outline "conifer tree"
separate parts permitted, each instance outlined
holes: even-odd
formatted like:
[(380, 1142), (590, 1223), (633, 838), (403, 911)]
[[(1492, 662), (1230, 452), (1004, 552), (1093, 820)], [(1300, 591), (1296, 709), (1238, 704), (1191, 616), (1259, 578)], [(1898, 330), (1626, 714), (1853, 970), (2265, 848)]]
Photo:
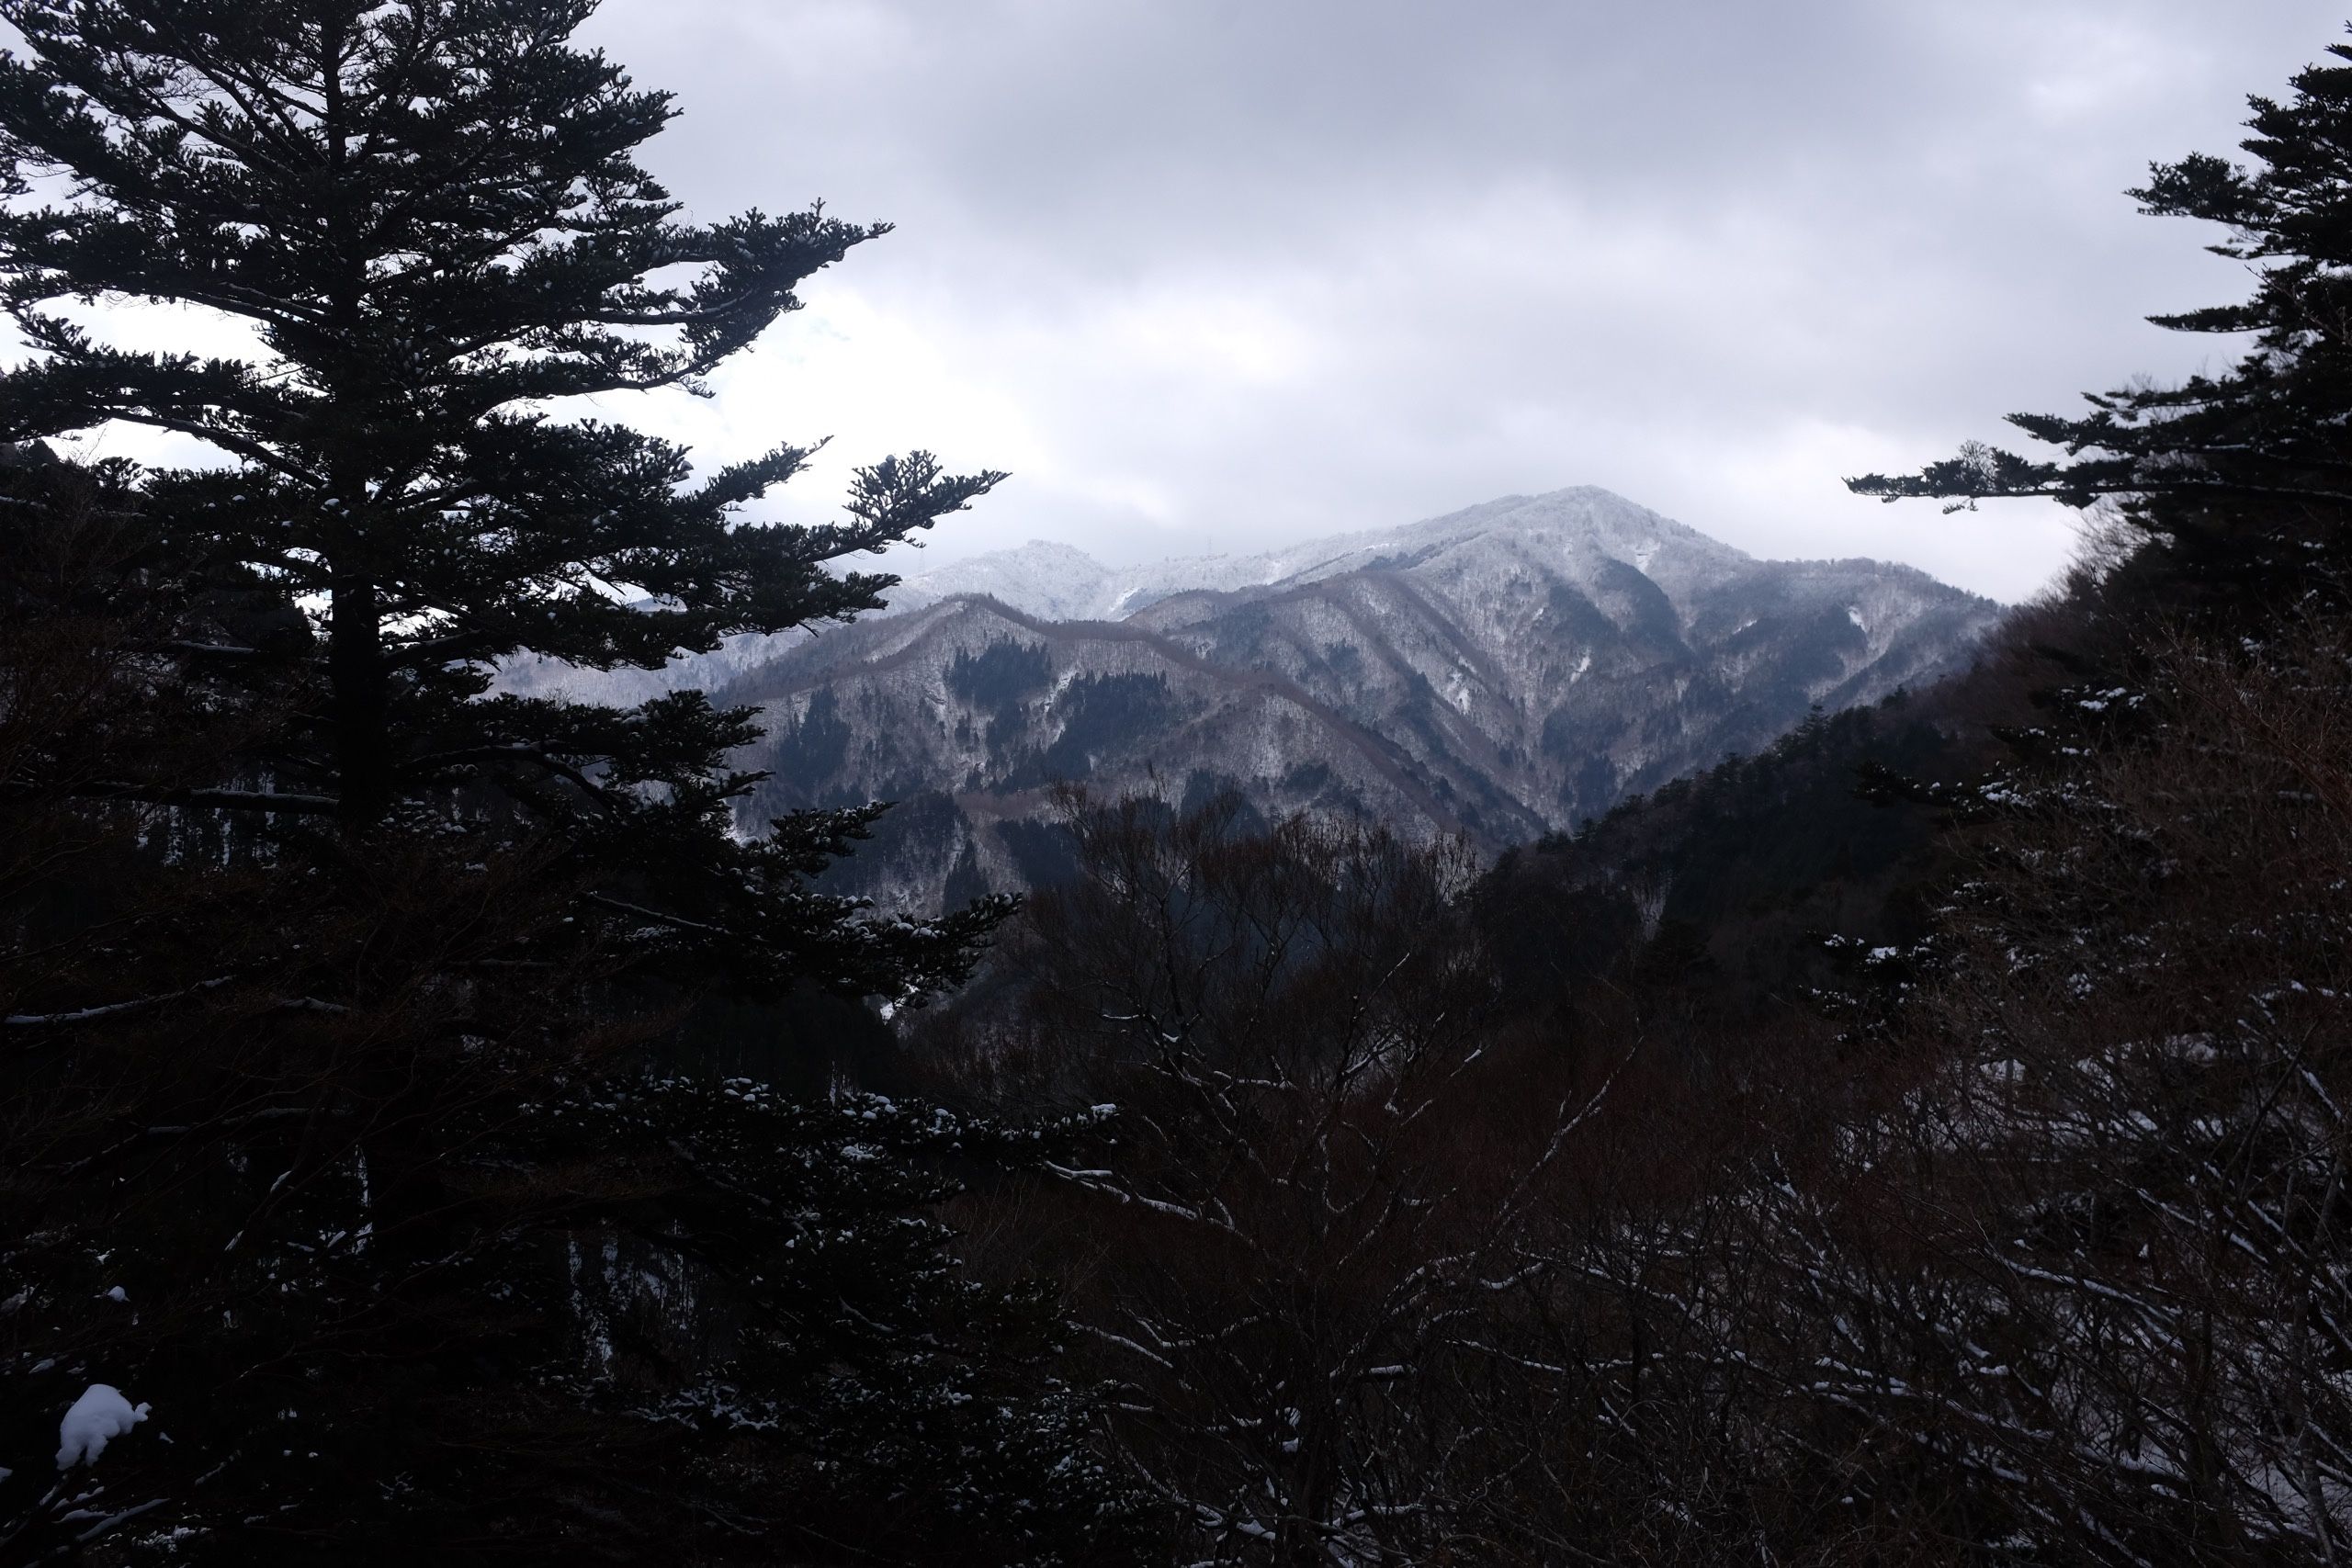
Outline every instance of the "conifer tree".
[[(608, 669), (874, 607), (892, 580), (826, 565), (905, 539), (990, 488), (917, 453), (860, 469), (839, 525), (765, 526), (739, 514), (807, 461), (797, 446), (695, 478), (680, 448), (575, 410), (583, 394), (689, 388), (792, 308), (805, 278), (884, 231), (808, 212), (695, 226), (633, 157), (673, 109), (572, 38), (594, 0), (0, 0), (24, 47), (0, 59), (0, 148), (17, 198), (0, 216), (0, 294), (34, 355), (0, 378), (0, 438), (23, 445), (120, 420), (197, 438), (220, 460), (178, 470), (43, 464), (34, 444), (0, 469), (9, 633), (0, 649), (0, 1037), (22, 1088), (0, 1111), (0, 1561), (413, 1562), (424, 1553), (520, 1561), (1122, 1562), (1139, 1551), (1136, 1506), (1084, 1453), (1085, 1400), (1054, 1380), (1051, 1303), (963, 1280), (933, 1213), (958, 1169), (1033, 1160), (1088, 1136), (1092, 1117), (1024, 1131), (844, 1092), (816, 1105), (678, 1069), (663, 1045), (679, 1008), (699, 998), (916, 998), (958, 980), (1002, 905), (900, 921), (808, 886), (878, 808), (802, 813), (746, 834), (734, 818), (759, 776), (729, 765), (755, 721), (684, 692), (628, 708), (499, 694), (497, 662), (521, 654)], [(203, 308), (251, 327), (243, 358), (121, 347), (72, 322), (61, 302), (145, 299)], [(100, 1452), (60, 1440), (100, 1385), (151, 1409)]]
[(2156, 325), (2186, 333), (2253, 335), (2252, 347), (2227, 370), (2167, 386), (2136, 384), (2090, 397), (2086, 415), (2013, 414), (2008, 422), (2064, 456), (2044, 460), (1975, 443), (1913, 475), (1869, 475), (1848, 482), (1855, 491), (1889, 500), (1932, 496), (1966, 509), (1984, 498), (2044, 496), (2075, 508), (2110, 498), (2140, 553), (2129, 575), (2198, 598), (2242, 603), (2310, 581), (2314, 570), (2340, 588), (2352, 498), (2352, 450), (2345, 418), (2352, 409), (2352, 197), (2340, 174), (2352, 152), (2352, 45), (2338, 44), (2294, 78), (2290, 98), (2251, 97), (2245, 166), (2207, 153), (2152, 165), (2148, 184), (2131, 192), (2147, 215), (2192, 218), (2226, 226), (2229, 235), (2208, 248), (2255, 271), (2256, 290), (2245, 301), (2151, 317)]
[[(244, 786), (209, 793), (208, 807), (332, 818), (354, 834), (464, 795), (481, 814), (554, 829), (601, 876), (595, 908), (657, 929), (661, 944), (735, 971), (807, 972), (873, 991), (895, 988), (825, 906), (775, 897), (865, 824), (857, 812), (805, 816), (740, 846), (724, 833), (729, 806), (752, 784), (724, 760), (752, 735), (747, 716), (684, 694), (625, 715), (594, 705), (490, 694), (493, 660), (528, 653), (591, 667), (652, 666), (738, 632), (771, 632), (875, 606), (888, 578), (823, 570), (825, 561), (896, 544), (985, 492), (1001, 475), (949, 476), (921, 452), (859, 470), (843, 524), (821, 528), (754, 525), (735, 514), (801, 468), (810, 449), (787, 446), (695, 480), (681, 448), (607, 421), (564, 417), (562, 399), (687, 387), (797, 304), (797, 286), (884, 229), (808, 212), (694, 226), (632, 154), (673, 112), (607, 60), (568, 43), (594, 0), (9, 0), (0, 10), (28, 48), (0, 64), (0, 142), (19, 191), (49, 197), (0, 215), (0, 298), (40, 356), (0, 378), (0, 438), (25, 441), (120, 420), (198, 437), (231, 464), (153, 475), (146, 503), (166, 547), (215, 579), (318, 606), (315, 642), (266, 649), (195, 628), (180, 651), (215, 665), (295, 661), (306, 689), (300, 716), (244, 758)], [(256, 349), (244, 359), (110, 346), (51, 307), (67, 299), (161, 299), (201, 307), (250, 325)], [(978, 919), (887, 944), (926, 982), (944, 978)], [(155, 790), (135, 776), (112, 783), (134, 799)]]

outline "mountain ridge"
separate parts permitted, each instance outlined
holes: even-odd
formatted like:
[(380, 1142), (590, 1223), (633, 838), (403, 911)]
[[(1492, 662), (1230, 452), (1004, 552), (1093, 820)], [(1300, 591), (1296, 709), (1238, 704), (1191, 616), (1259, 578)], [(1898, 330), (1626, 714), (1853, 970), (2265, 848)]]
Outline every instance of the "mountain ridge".
[[(1052, 620), (1032, 615), (985, 594), (963, 593), (906, 614), (912, 617), (967, 605), (984, 611), (1045, 642), (1064, 645), (1101, 642), (1141, 645), (1209, 680), (1235, 689), (1266, 693), (1292, 705), (1356, 746), (1365, 758), (1445, 828), (1458, 830), (1461, 825), (1443, 806), (1397, 768), (1391, 750), (1379, 736), (1273, 671), (1230, 669), (1211, 663), (1168, 637), (1131, 622), (1106, 620)], [(763, 705), (821, 689), (831, 683), (830, 674), (802, 672), (797, 682), (776, 687), (754, 673), (722, 694), (724, 700)], [(862, 676), (883, 676), (921, 656), (921, 648), (910, 642), (860, 667)]]
[(1913, 569), (1865, 560), (1763, 561), (1615, 495), (1589, 487), (1494, 501), (1402, 527), (1329, 536), (1248, 557), (1192, 558), (1113, 570), (1069, 547), (1037, 543), (910, 577), (887, 613), (802, 640), (732, 671), (716, 697), (760, 707), (772, 733), (743, 760), (771, 771), (750, 815), (879, 796), (907, 802), (845, 871), (846, 885), (900, 903), (934, 904), (950, 891), (1032, 882), (1044, 784), (1066, 779), (1108, 793), (1235, 789), (1259, 811), (1357, 810), (1419, 833), (1458, 833), (1492, 851), (1572, 825), (1631, 794), (1770, 743), (1810, 711), (1865, 704), (1956, 669), (2000, 610)]
[[(988, 593), (1019, 608), (1057, 618), (1105, 618), (1138, 613), (1165, 597), (1190, 592), (1239, 592), (1370, 565), (1350, 560), (1364, 551), (1443, 538), (1445, 533), (1566, 498), (1584, 498), (1636, 513), (1652, 531), (1744, 562), (1754, 557), (1598, 487), (1583, 486), (1531, 495), (1510, 494), (1449, 513), (1396, 526), (1326, 535), (1254, 554), (1212, 553), (1110, 566), (1071, 545), (1042, 539), (952, 562), (932, 571), (907, 575), (894, 591), (890, 607), (895, 614), (961, 593)], [(1087, 581), (1095, 596), (1082, 596), (1063, 586), (1071, 577)], [(1030, 603), (1026, 593), (1052, 593), (1055, 604)], [(1005, 584), (1017, 585), (1013, 595), (1001, 592)]]

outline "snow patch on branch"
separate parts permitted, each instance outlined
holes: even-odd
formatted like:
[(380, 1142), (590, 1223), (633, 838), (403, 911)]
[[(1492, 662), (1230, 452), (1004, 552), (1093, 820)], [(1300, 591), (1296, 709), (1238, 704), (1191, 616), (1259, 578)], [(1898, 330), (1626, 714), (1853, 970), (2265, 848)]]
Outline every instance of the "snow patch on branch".
[(78, 1464), (94, 1463), (113, 1438), (124, 1436), (148, 1417), (151, 1406), (143, 1402), (134, 1407), (119, 1390), (109, 1384), (91, 1383), (61, 1420), (57, 1466), (62, 1472)]

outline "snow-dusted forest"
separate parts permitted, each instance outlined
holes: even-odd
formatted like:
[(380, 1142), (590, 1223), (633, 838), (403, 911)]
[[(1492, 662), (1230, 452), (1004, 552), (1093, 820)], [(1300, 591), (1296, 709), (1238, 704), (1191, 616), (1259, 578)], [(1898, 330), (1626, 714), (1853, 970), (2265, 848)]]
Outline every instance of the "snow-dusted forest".
[[(0, 395), (0, 1564), (597, 1562), (989, 1565), (2291, 1564), (2352, 1553), (2352, 45), (2253, 103), (2242, 154), (2155, 164), (2131, 200), (2244, 265), (2244, 297), (2159, 322), (2219, 337), (2227, 367), (2119, 389), (1856, 493), (1929, 506), (2037, 498), (2083, 513), (2077, 564), (2007, 615), (1907, 569), (1763, 563), (1593, 489), (1502, 502), (1326, 552), (1116, 571), (1048, 550), (1051, 604), (1007, 604), (996, 558), (938, 573), (868, 636), (896, 581), (870, 559), (984, 502), (1006, 477), (913, 451), (855, 468), (837, 523), (767, 522), (760, 504), (815, 458), (797, 446), (717, 466), (612, 414), (624, 392), (698, 390), (883, 229), (809, 210), (697, 219), (638, 161), (677, 108), (579, 39), (594, 0), (0, 0), (1, 295), (25, 346)], [(78, 302), (169, 301), (243, 323), (252, 351), (129, 346)], [(880, 756), (953, 810), (899, 840), (851, 761)], [(934, 910), (866, 898), (839, 868), (883, 841), (915, 856)], [(1218, 731), (1180, 699), (1193, 678), (1312, 718)], [(138, 463), (74, 439), (107, 426), (166, 432), (204, 461)], [(1080, 669), (1057, 637), (1160, 664)]]

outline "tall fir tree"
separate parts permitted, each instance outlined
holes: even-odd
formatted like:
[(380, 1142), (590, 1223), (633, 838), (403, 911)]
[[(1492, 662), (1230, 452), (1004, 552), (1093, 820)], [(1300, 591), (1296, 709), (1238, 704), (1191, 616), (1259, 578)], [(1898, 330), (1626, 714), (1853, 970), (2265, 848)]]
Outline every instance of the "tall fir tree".
[[(735, 513), (799, 470), (810, 451), (788, 446), (691, 482), (683, 449), (609, 422), (557, 417), (550, 405), (594, 394), (699, 385), (702, 376), (798, 303), (794, 288), (886, 226), (847, 224), (815, 211), (694, 226), (631, 154), (673, 111), (605, 59), (569, 44), (593, 0), (453, 0), (161, 4), (15, 0), (0, 8), (28, 47), (0, 67), (0, 141), (18, 191), (62, 195), (0, 215), (0, 298), (40, 357), (0, 378), (0, 439), (30, 440), (119, 420), (198, 437), (233, 462), (153, 476), (146, 502), (169, 549), (239, 592), (260, 588), (322, 607), (314, 643), (261, 648), (198, 627), (181, 650), (211, 663), (296, 662), (307, 689), (300, 716), (243, 758), (246, 788), (209, 791), (209, 808), (333, 817), (353, 833), (465, 796), (485, 813), (549, 826), (600, 872), (601, 908), (733, 970), (808, 973), (884, 991), (892, 977), (856, 970), (873, 942), (843, 942), (838, 909), (775, 897), (864, 826), (860, 813), (812, 814), (741, 845), (726, 834), (728, 807), (751, 786), (724, 759), (752, 735), (748, 717), (684, 694), (624, 716), (601, 706), (490, 695), (492, 661), (519, 652), (606, 669), (875, 607), (888, 578), (823, 570), (825, 561), (896, 544), (984, 493), (1001, 475), (948, 476), (924, 453), (860, 469), (842, 525), (819, 528), (746, 525)], [(112, 347), (51, 308), (63, 299), (179, 301), (248, 323), (257, 350), (244, 360)], [(939, 980), (981, 919), (893, 942), (886, 960)], [(120, 796), (153, 798), (151, 781), (112, 780)]]
[(2256, 610), (2315, 586), (2333, 604), (2344, 600), (2352, 501), (2352, 450), (2345, 418), (2352, 409), (2352, 198), (2340, 172), (2352, 156), (2352, 45), (2338, 44), (2294, 78), (2290, 98), (2251, 97), (2245, 166), (2209, 153), (2152, 165), (2148, 184), (2131, 192), (2148, 215), (2193, 218), (2225, 226), (2229, 235), (2208, 248), (2253, 270), (2256, 287), (2246, 301), (2151, 317), (2171, 331), (2252, 337), (2251, 346), (2229, 369), (2171, 385), (2137, 384), (2088, 397), (2088, 414), (2011, 414), (2008, 422), (2064, 456), (2038, 459), (1977, 442), (1913, 475), (1869, 475), (1848, 481), (1855, 491), (1889, 500), (1939, 497), (1959, 510), (1988, 498), (2041, 496), (2077, 508), (2111, 502), (2132, 558), (2122, 563), (2127, 594), (2143, 587), (2159, 600)]
[[(734, 817), (758, 777), (728, 762), (756, 724), (689, 691), (628, 709), (499, 694), (497, 662), (522, 654), (609, 669), (875, 607), (892, 580), (826, 566), (908, 538), (992, 486), (917, 454), (860, 469), (837, 526), (761, 525), (739, 515), (809, 457), (791, 446), (697, 479), (680, 447), (569, 411), (585, 394), (688, 388), (794, 307), (801, 282), (882, 231), (809, 212), (693, 225), (632, 155), (673, 110), (574, 37), (594, 0), (0, 0), (24, 47), (0, 59), (0, 140), (17, 198), (0, 217), (0, 294), (35, 355), (0, 378), (7, 636), (0, 638), (0, 1033), (22, 1088), (0, 1115), (0, 1352), (15, 1392), (0, 1422), (0, 1561), (412, 1562), (421, 1551), (514, 1561), (1119, 1562), (1140, 1551), (1136, 1507), (1085, 1454), (1086, 1400), (1055, 1380), (1051, 1303), (966, 1283), (933, 1213), (960, 1169), (1021, 1162), (1091, 1135), (1091, 1118), (1018, 1130), (845, 1092), (814, 1105), (676, 1069), (661, 1045), (695, 998), (807, 995), (913, 999), (961, 978), (1001, 905), (909, 922), (811, 889), (876, 809), (802, 813), (744, 834)], [(244, 358), (121, 348), (73, 323), (59, 302), (144, 299), (197, 306), (252, 328)], [(196, 437), (220, 462), (146, 473), (42, 462), (39, 441), (116, 420)], [(68, 1412), (101, 1385), (151, 1408), (100, 1453), (76, 1443)]]

